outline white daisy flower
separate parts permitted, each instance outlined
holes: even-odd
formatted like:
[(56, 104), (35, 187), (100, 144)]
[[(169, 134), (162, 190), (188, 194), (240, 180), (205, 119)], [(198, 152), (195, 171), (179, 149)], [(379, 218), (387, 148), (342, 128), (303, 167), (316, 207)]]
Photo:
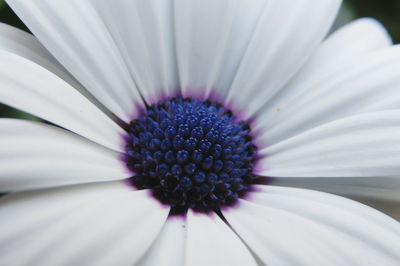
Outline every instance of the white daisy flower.
[(382, 201), (399, 201), (400, 141), (400, 48), (391, 45), (390, 38), (380, 24), (370, 19), (357, 20), (324, 40), (340, 4), (339, 0), (117, 0), (8, 0), (9, 4), (37, 37), (5, 25), (0, 26), (0, 101), (46, 120), (53, 124), (11, 119), (0, 119), (0, 187), (7, 195), (0, 198), (0, 265), (394, 265), (400, 261), (400, 226), (397, 221), (369, 207), (346, 198), (316, 191), (321, 190), (356, 198), (365, 197)]

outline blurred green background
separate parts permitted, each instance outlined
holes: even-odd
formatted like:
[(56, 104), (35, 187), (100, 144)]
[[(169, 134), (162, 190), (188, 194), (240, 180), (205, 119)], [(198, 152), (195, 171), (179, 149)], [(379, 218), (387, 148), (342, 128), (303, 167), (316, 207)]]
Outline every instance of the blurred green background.
[[(333, 28), (336, 29), (352, 20), (361, 17), (371, 17), (376, 19), (383, 23), (390, 33), (395, 43), (400, 43), (400, 0), (344, 0), (343, 4)], [(0, 0), (0, 21), (17, 27), (26, 31), (30, 31), (25, 26), (3, 0)], [(37, 119), (29, 115), (0, 104), (0, 117), (7, 117), (31, 119)], [(24, 0), (29, 1), (31, 0)]]

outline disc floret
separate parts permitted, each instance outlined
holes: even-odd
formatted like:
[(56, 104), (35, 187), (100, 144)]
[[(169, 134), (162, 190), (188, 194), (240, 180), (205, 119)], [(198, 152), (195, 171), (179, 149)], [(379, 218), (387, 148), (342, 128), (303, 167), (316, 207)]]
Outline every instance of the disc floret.
[(155, 197), (163, 203), (169, 205), (176, 210), (185, 210), (189, 208), (198, 211), (205, 212), (218, 209), (223, 206), (230, 206), (247, 193), (254, 181), (254, 176), (252, 172), (256, 156), (256, 148), (253, 144), (249, 125), (243, 121), (237, 122), (235, 117), (231, 111), (220, 104), (208, 101), (204, 102), (188, 98), (177, 97), (149, 106), (139, 118), (131, 121), (128, 131), (129, 135), (126, 144), (126, 162), (129, 169), (135, 173), (130, 182), (138, 189), (151, 189)]

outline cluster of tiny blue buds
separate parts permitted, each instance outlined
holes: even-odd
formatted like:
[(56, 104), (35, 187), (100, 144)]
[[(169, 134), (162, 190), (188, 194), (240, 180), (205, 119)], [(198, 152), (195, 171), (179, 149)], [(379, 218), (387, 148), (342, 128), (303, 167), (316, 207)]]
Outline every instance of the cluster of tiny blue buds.
[(151, 189), (154, 196), (164, 204), (168, 204), (176, 211), (185, 211), (189, 208), (201, 212), (206, 212), (219, 209), (224, 206), (230, 206), (247, 193), (255, 180), (252, 171), (256, 158), (256, 148), (249, 133), (250, 127), (246, 122), (237, 122), (235, 117), (231, 111), (220, 104), (208, 101), (204, 102), (188, 98), (177, 97), (149, 106), (139, 118), (130, 122), (128, 130), (129, 136), (126, 143), (126, 156), (125, 160), (129, 168), (135, 175), (129, 180), (137, 189)]

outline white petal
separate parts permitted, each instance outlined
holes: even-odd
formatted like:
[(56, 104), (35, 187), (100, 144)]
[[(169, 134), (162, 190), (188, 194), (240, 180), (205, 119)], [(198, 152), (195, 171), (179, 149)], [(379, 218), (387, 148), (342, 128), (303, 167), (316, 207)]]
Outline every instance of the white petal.
[(6, 24), (0, 23), (0, 50), (4, 50), (18, 55), (38, 64), (60, 77), (74, 87), (78, 87), (80, 86), (70, 75), (53, 57), (40, 43), (34, 36), (19, 29)]
[[(77, 82), (75, 78), (70, 75), (65, 69), (43, 46), (34, 36), (17, 28), (10, 26), (6, 24), (0, 23), (0, 49), (18, 55), (36, 63), (55, 74), (73, 87), (78, 90), (87, 98), (88, 98), (99, 107), (103, 106), (84, 88)], [(103, 111), (108, 111), (103, 108), (102, 108)]]
[(385, 213), (400, 220), (400, 176), (388, 177), (379, 176), (381, 177), (346, 177), (318, 178), (320, 177), (309, 178), (305, 177), (301, 178), (298, 177), (290, 178), (285, 177), (281, 178), (272, 178), (268, 184), (271, 185), (283, 186), (298, 187), (322, 191), (347, 197), (356, 200), (380, 210)]
[(57, 76), (38, 65), (19, 56), (5, 51), (0, 51), (0, 102), (14, 107), (37, 116), (68, 129), (74, 132), (115, 150), (121, 150), (123, 130), (100, 110), (81, 94)]
[(35, 188), (40, 188), (70, 184), (123, 179), (130, 176), (121, 159), (119, 158), (120, 154), (89, 141), (68, 131), (41, 123), (24, 120), (10, 119), (0, 119), (0, 187), (2, 192), (6, 191), (23, 190)]
[(400, 110), (391, 110), (357, 115), (335, 121), (312, 129), (266, 148), (259, 153), (265, 156), (258, 163), (256, 172), (260, 175), (276, 177), (362, 177), (385, 176), (397, 176), (400, 170), (400, 157), (399, 153), (400, 147)]
[(295, 177), (291, 178), (285, 177), (272, 179), (270, 184), (273, 185), (283, 186), (300, 187), (341, 195), (347, 197), (361, 199), (359, 198), (387, 201), (396, 201), (400, 203), (400, 177), (398, 176), (387, 177), (381, 176), (382, 177), (375, 176), (373, 177), (324, 177), (323, 178), (317, 177), (309, 178), (311, 177)]
[(122, 57), (108, 31), (107, 26), (99, 16), (92, 3), (88, 1), (74, 0), (69, 1), (37, 0), (27, 1), (9, 0), (8, 3), (35, 35), (65, 68), (94, 96), (112, 112), (122, 119), (127, 122), (138, 114), (138, 108), (142, 106), (142, 101)]
[[(306, 87), (307, 92), (300, 95), (288, 102), (281, 108), (280, 112), (275, 112), (270, 118), (264, 117), (262, 123), (269, 124), (268, 131), (264, 133), (263, 141), (271, 145), (285, 139), (322, 124), (351, 115), (380, 110), (396, 109), (400, 107), (400, 95), (398, 92), (398, 85), (400, 81), (400, 46), (394, 46), (363, 57), (344, 66), (339, 70), (314, 84), (312, 83)], [(319, 75), (318, 71), (314, 74)]]
[(296, 96), (288, 93), (293, 91), (295, 93), (304, 92), (309, 88), (317, 84), (335, 74), (335, 72), (357, 60), (363, 59), (366, 55), (391, 46), (392, 42), (389, 35), (383, 25), (375, 20), (368, 18), (362, 18), (352, 22), (337, 31), (327, 38), (321, 45), (316, 52), (307, 62), (295, 76), (281, 91), (287, 97), (296, 98)]
[(187, 215), (187, 239), (186, 262), (184, 265), (190, 266), (199, 265), (224, 265), (228, 266), (241, 265), (257, 265), (253, 257), (248, 249), (236, 235), (215, 213), (207, 215), (195, 213), (190, 210)]
[[(286, 110), (300, 101), (304, 94), (310, 93), (323, 87), (325, 83), (331, 83), (331, 79), (336, 79), (337, 75), (342, 75), (348, 72), (348, 66), (359, 68), (365, 60), (364, 57), (378, 50), (383, 49), (391, 45), (391, 41), (390, 37), (382, 25), (373, 19), (363, 18), (355, 21), (347, 25), (336, 32), (323, 42), (316, 52), (301, 69), (277, 94), (259, 113), (254, 124), (256, 130), (263, 133), (261, 137), (265, 143), (270, 144), (275, 141), (280, 136), (268, 136), (267, 131), (279, 125), (291, 116), (286, 116)], [(353, 89), (346, 88), (343, 94)], [(297, 107), (297, 111), (302, 111), (302, 109)], [(361, 61), (360, 65), (354, 64)], [(343, 84), (337, 85), (342, 88)], [(285, 136), (288, 132), (284, 132)], [(387, 59), (391, 58), (388, 55)], [(336, 91), (336, 88), (331, 89)], [(324, 102), (324, 99), (319, 100)]]
[(174, 34), (173, 17), (173, 4), (171, 0), (135, 1), (120, 1), (96, 0), (92, 3), (98, 10), (123, 58), (137, 86), (147, 103), (151, 104), (159, 100), (161, 96), (171, 96), (179, 87), (178, 83)]
[[(148, 191), (115, 191), (99, 193), (86, 198), (82, 201), (67, 208), (62, 208), (63, 201), (58, 201), (57, 195), (54, 200), (61, 204), (62, 213), (55, 208), (51, 211), (60, 212), (56, 219), (52, 219), (46, 227), (40, 227), (12, 239), (11, 243), (0, 243), (1, 264), (26, 265), (134, 265), (146, 251), (154, 240), (161, 229), (169, 212), (169, 208), (164, 208), (155, 200), (150, 197)], [(26, 209), (16, 209), (5, 202), (0, 209), (6, 209), (4, 217), (0, 223), (10, 223), (8, 213), (17, 213), (16, 217), (26, 219), (32, 214)], [(44, 208), (54, 205), (53, 201), (45, 200), (40, 202), (38, 207), (35, 201), (28, 203), (34, 207)], [(41, 194), (32, 196), (41, 198)]]
[[(12, 193), (6, 195), (0, 198), (0, 216), (9, 219), (1, 219), (0, 222), (3, 229), (0, 232), (0, 236), (1, 243), (7, 243), (11, 246), (26, 235), (31, 233), (36, 230), (47, 227), (59, 219), (64, 215), (74, 210), (85, 202), (109, 195), (109, 194), (126, 192), (133, 190), (123, 182), (104, 182), (71, 186), (66, 186), (58, 188)], [(0, 247), (5, 248), (1, 244)]]
[(356, 198), (354, 199), (374, 208), (379, 210), (384, 213), (396, 219), (400, 222), (400, 202), (398, 201), (386, 201), (363, 198)]
[(178, 217), (170, 216), (164, 225), (164, 226), (156, 240), (154, 242), (152, 247), (148, 251), (137, 265), (144, 266), (155, 266), (153, 265), (162, 266), (184, 266), (185, 251), (186, 243), (186, 235), (187, 237), (186, 228), (187, 224), (186, 219), (182, 217)]
[(195, 96), (203, 99), (209, 96), (218, 96), (224, 98), (232, 82), (239, 65), (251, 39), (262, 12), (267, 1), (263, 0), (254, 0), (250, 1), (240, 0), (222, 0), (218, 1), (210, 0), (195, 1), (177, 0), (174, 4), (176, 47), (179, 70), (180, 85), (184, 96)]
[(262, 106), (295, 74), (317, 47), (329, 29), (340, 4), (340, 0), (315, 1), (309, 0), (303, 1), (281, 0), (268, 1), (239, 66), (226, 101), (244, 111), (243, 117), (246, 119), (252, 116)]
[(238, 208), (222, 211), (229, 223), (256, 255), (267, 265), (391, 265), (397, 265), (400, 258), (400, 224), (392, 219), (366, 206), (347, 199), (315, 191), (280, 187), (258, 186), (258, 192), (253, 192), (248, 200), (241, 200)]

